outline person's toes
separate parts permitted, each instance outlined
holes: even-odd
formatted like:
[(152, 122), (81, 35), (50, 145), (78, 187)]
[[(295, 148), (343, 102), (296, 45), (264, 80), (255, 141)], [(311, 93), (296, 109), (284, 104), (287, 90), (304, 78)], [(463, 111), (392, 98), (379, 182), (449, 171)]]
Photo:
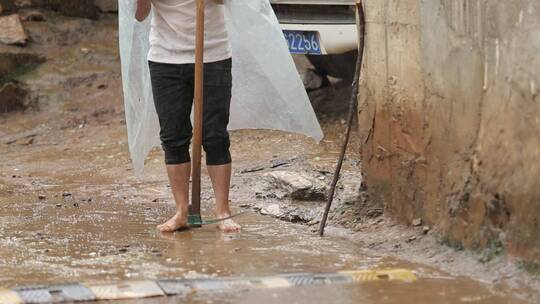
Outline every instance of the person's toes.
[(236, 232), (240, 231), (241, 228), (239, 224), (238, 224), (232, 220), (225, 220), (217, 227), (223, 232), (229, 233)]
[(166, 225), (162, 228), (162, 232), (174, 232), (175, 230), (176, 229), (172, 226), (174, 225)]

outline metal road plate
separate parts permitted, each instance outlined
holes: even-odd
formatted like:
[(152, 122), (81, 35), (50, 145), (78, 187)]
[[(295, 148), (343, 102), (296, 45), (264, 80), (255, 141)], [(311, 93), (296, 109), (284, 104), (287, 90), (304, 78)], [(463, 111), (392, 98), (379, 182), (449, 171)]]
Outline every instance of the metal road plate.
[(189, 293), (193, 291), (193, 287), (189, 284), (187, 280), (159, 280), (157, 283), (165, 293), (165, 294), (170, 295), (184, 295)]
[(412, 271), (404, 269), (391, 269), (389, 270), (371, 270), (349, 271), (339, 272), (341, 273), (350, 276), (354, 281), (359, 282), (365, 282), (382, 280), (399, 281), (410, 282), (418, 280), (416, 276)]
[(158, 281), (158, 284), (163, 290), (167, 295), (183, 295), (187, 294), (191, 292), (200, 292), (225, 291), (230, 288), (221, 280), (213, 279), (182, 279), (180, 280), (162, 280)]
[(229, 289), (228, 286), (221, 280), (211, 279), (209, 280), (197, 280), (192, 282), (192, 285), (194, 289), (194, 291), (199, 292), (205, 292), (220, 291), (224, 291)]
[(0, 288), (0, 304), (19, 304), (23, 303), (23, 301), (15, 291)]
[(245, 290), (257, 288), (261, 288), (261, 281), (257, 279), (227, 279), (222, 282), (230, 289), (237, 290)]
[(223, 281), (226, 286), (231, 289), (236, 290), (258, 289), (271, 288), (275, 288), (290, 287), (291, 285), (287, 279), (280, 277), (263, 277), (259, 278), (235, 279), (228, 279)]
[(114, 284), (84, 284), (96, 295), (96, 299), (101, 300), (116, 300), (123, 299), (142, 298), (158, 296), (163, 296), (165, 295), (162, 289), (153, 281), (130, 281)]
[(265, 288), (283, 288), (292, 286), (287, 279), (280, 277), (264, 277), (266, 278), (261, 278), (261, 283), (264, 289)]
[(288, 280), (289, 283), (294, 286), (320, 285), (341, 284), (349, 283), (353, 282), (352, 278), (341, 274), (333, 273), (312, 274), (308, 273), (291, 273), (289, 274), (284, 274), (283, 277)]
[(18, 288), (14, 289), (19, 295), (23, 300), (24, 303), (42, 303), (53, 302), (53, 298), (48, 291), (47, 286), (37, 285), (35, 286), (30, 286)]
[(88, 301), (95, 300), (95, 297), (91, 290), (84, 286), (77, 284), (66, 284), (62, 285), (43, 286), (25, 287), (16, 289), (19, 295), (25, 303), (51, 303), (81, 301)]

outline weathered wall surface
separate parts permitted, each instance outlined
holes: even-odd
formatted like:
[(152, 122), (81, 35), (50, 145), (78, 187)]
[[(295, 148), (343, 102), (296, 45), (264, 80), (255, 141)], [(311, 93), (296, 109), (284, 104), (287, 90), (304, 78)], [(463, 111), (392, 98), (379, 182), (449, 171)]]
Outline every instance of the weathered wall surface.
[(540, 96), (540, 0), (366, 0), (367, 35), (359, 118), (364, 169), (371, 196), (402, 221), (409, 222), (418, 217), (435, 226), (450, 244), (471, 248), (507, 248), (510, 253), (526, 259), (540, 261)]

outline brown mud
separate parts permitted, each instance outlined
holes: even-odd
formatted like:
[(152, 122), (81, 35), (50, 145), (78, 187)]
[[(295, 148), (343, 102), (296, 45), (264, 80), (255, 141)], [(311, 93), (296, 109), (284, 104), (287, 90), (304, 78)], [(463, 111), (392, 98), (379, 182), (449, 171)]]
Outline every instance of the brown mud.
[[(144, 176), (134, 176), (129, 158), (123, 108), (115, 15), (104, 16), (98, 21), (71, 19), (47, 12), (48, 22), (26, 22), (25, 26), (33, 40), (27, 50), (45, 57), (47, 61), (34, 71), (19, 77), (29, 88), (34, 107), (23, 112), (14, 112), (0, 116), (0, 285), (10, 287), (28, 284), (97, 280), (101, 281), (116, 280), (219, 276), (256, 276), (289, 272), (405, 267), (415, 270), (420, 280), (409, 284), (392, 282), (236, 293), (225, 297), (197, 295), (189, 300), (194, 303), (256, 303), (274, 302), (297, 303), (329, 302), (348, 303), (400, 303), (437, 302), (510, 303), (535, 302), (538, 298), (536, 282), (510, 263), (500, 258), (482, 265), (475, 256), (448, 248), (436, 241), (435, 232), (397, 225), (364, 196), (356, 205), (336, 203), (327, 237), (319, 239), (313, 231), (317, 223), (315, 219), (303, 225), (281, 221), (251, 211), (237, 220), (243, 225), (242, 233), (230, 235), (219, 233), (214, 226), (173, 234), (159, 234), (154, 228), (174, 211), (164, 170), (162, 152), (156, 148), (148, 158)], [(329, 88), (310, 92), (326, 135), (320, 146), (304, 136), (273, 131), (245, 130), (232, 132), (232, 148), (234, 167), (231, 198), (233, 211), (256, 210), (268, 201), (256, 197), (255, 188), (263, 182), (260, 175), (278, 168), (271, 168), (277, 161), (280, 169), (317, 172), (327, 183), (339, 150), (344, 124), (345, 103), (335, 101), (347, 100), (347, 90)], [(347, 182), (360, 185), (360, 162), (356, 154), (359, 139), (355, 135), (344, 169), (344, 177), (356, 178)], [(208, 176), (203, 174), (203, 216), (213, 218), (212, 197)], [(303, 202), (303, 210), (322, 211), (323, 202)], [(178, 299), (151, 299), (144, 302), (170, 302)], [(2, 46), (13, 53), (21, 50)], [(258, 171), (242, 173), (256, 167)]]

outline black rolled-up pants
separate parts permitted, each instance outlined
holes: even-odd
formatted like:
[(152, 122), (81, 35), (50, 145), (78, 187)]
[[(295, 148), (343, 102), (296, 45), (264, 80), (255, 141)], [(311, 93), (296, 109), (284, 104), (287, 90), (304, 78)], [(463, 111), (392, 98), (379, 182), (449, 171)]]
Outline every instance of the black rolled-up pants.
[[(176, 164), (182, 164), (190, 161), (189, 148), (192, 136), (192, 125), (190, 119), (194, 95), (194, 64), (176, 64), (160, 63), (149, 61), (152, 87), (155, 105), (160, 125), (160, 137), (165, 156), (165, 163), (169, 165)], [(231, 69), (232, 59), (204, 64), (204, 90), (203, 113), (203, 147), (206, 154), (206, 165), (222, 165), (231, 163), (230, 142), (227, 126), (229, 121), (232, 83)]]

